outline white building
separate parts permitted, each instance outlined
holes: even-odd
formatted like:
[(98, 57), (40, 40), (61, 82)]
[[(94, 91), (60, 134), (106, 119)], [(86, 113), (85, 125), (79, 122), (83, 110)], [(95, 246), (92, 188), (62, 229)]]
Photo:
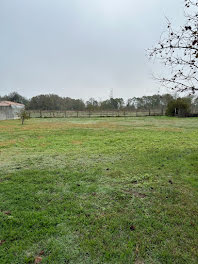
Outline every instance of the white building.
[(19, 115), (20, 111), (24, 109), (26, 107), (22, 104), (21, 104), (9, 101), (0, 101), (0, 120), (14, 119), (18, 119), (19, 117)]

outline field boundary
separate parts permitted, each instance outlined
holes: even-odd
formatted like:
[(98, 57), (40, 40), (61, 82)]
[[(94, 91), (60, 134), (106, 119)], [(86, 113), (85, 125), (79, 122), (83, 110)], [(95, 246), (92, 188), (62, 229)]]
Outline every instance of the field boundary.
[(69, 111), (49, 110), (28, 110), (28, 113), (31, 118), (79, 118), (83, 117), (87, 118), (94, 117), (130, 117), (159, 116), (165, 116), (165, 112), (162, 108), (162, 110), (159, 109), (155, 110), (151, 109), (153, 110), (146, 110), (126, 111), (122, 110), (102, 111), (75, 111), (67, 110)]

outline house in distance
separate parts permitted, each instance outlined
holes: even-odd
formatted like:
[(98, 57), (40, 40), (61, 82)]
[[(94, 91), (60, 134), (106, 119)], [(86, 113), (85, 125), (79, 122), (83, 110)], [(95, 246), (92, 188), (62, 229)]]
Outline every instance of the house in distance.
[(24, 105), (19, 103), (8, 101), (0, 101), (0, 120), (17, 119), (19, 118), (19, 115), (20, 111), (24, 109), (25, 107)]

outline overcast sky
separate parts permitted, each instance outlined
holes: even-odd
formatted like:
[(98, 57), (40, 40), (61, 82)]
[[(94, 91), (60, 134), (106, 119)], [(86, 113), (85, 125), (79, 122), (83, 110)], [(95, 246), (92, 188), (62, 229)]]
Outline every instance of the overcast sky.
[(145, 50), (157, 43), (161, 34), (165, 28), (166, 24), (165, 16), (169, 17), (177, 26), (183, 21), (183, 0), (66, 0), (0, 0), (0, 96), (15, 91), (29, 98), (42, 93), (53, 93), (74, 98), (88, 99), (89, 97), (102, 98), (108, 98), (112, 88), (114, 97), (121, 97), (125, 98), (153, 94), (159, 90), (159, 86), (151, 78), (150, 73), (155, 70), (156, 66), (150, 64), (145, 56)]

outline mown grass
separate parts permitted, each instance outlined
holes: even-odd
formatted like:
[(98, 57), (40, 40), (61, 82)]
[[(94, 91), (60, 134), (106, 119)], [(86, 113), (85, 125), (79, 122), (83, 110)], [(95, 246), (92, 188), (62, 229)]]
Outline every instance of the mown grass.
[(44, 263), (132, 263), (136, 264), (151, 263), (198, 263), (198, 213), (198, 118), (183, 119), (160, 117), (141, 118), (71, 119), (29, 119), (23, 127), (18, 120), (0, 122), (0, 263), (35, 263), (40, 261)]

